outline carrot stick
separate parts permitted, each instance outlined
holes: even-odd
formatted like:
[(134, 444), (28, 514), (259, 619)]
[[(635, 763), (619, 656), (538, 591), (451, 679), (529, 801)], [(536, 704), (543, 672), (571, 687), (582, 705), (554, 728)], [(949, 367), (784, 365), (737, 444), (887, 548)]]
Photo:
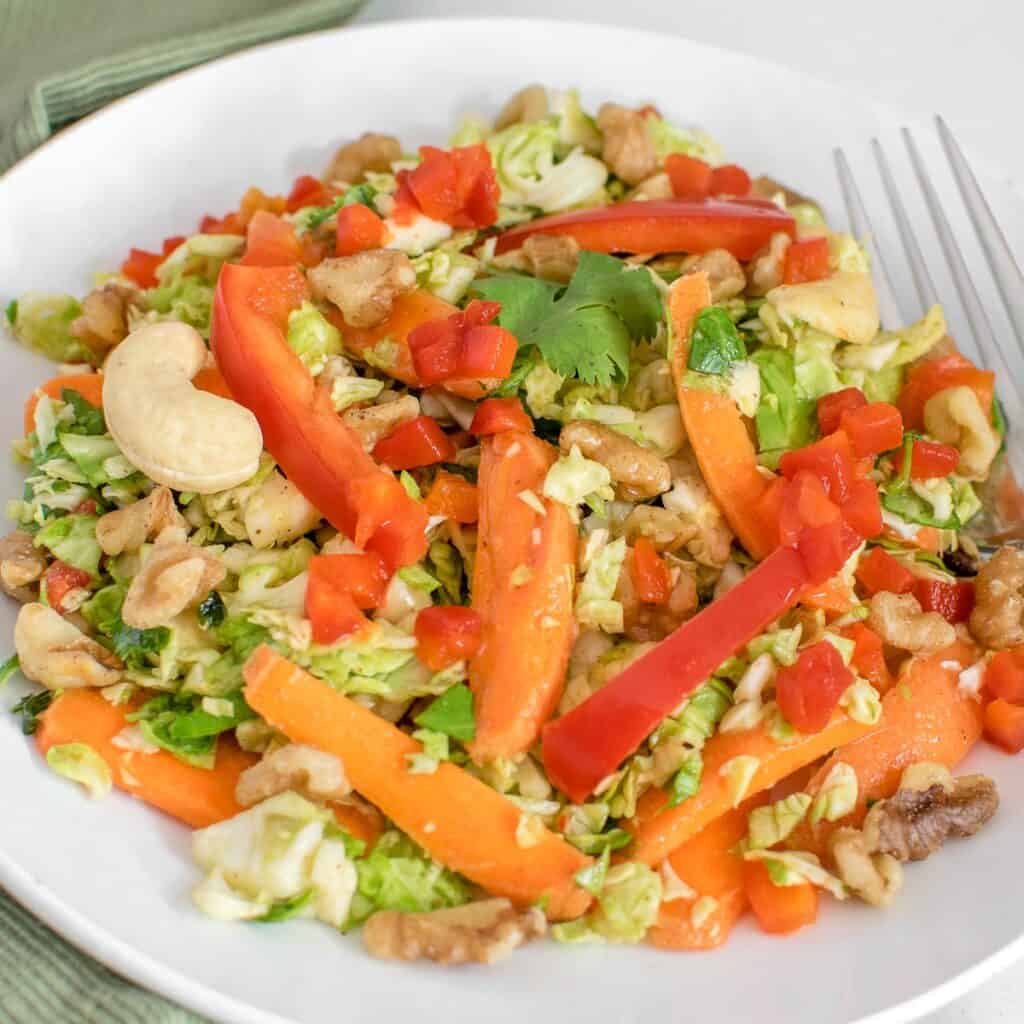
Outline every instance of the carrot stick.
[(680, 407), (686, 431), (707, 485), (733, 531), (752, 555), (760, 561), (776, 547), (773, 525), (756, 516), (753, 511), (769, 485), (769, 480), (759, 471), (755, 451), (742, 416), (731, 397), (685, 386), (690, 335), (696, 315), (712, 302), (706, 273), (699, 272), (679, 277), (669, 289), (669, 307), (673, 338), (670, 357)]
[[(484, 620), (481, 650), (470, 666), (470, 682), (476, 696), (477, 733), (469, 751), (477, 762), (516, 756), (530, 748), (559, 701), (574, 635), (573, 594), (577, 531), (564, 504), (540, 497), (544, 479), (556, 456), (552, 447), (527, 432), (507, 431), (484, 439), (479, 474), (479, 513), (478, 544), (473, 583), (473, 606)], [(528, 491), (544, 506), (544, 514), (518, 496)]]
[(531, 845), (521, 846), (516, 838), (523, 813), (516, 805), (456, 765), (443, 761), (432, 774), (410, 774), (406, 757), (423, 749), (415, 739), (286, 660), (266, 646), (259, 647), (244, 667), (245, 695), (251, 707), (296, 743), (305, 743), (341, 758), (353, 787), (440, 862), (495, 894), (524, 905), (547, 898), (547, 914), (558, 919), (577, 917), (589, 906), (589, 894), (575, 885), (573, 875), (591, 860), (554, 834), (543, 830)]
[(764, 864), (756, 861), (743, 864), (743, 871), (746, 893), (760, 927), (765, 933), (783, 935), (790, 934), (816, 921), (818, 909), (818, 893), (814, 886), (806, 882), (793, 886), (776, 886), (772, 881)]
[[(747, 908), (748, 902), (744, 887), (742, 859), (732, 851), (747, 834), (749, 811), (764, 801), (763, 797), (757, 797), (724, 814), (682, 845), (667, 860), (675, 874), (698, 894), (695, 900), (673, 900), (662, 904), (657, 922), (648, 933), (649, 942), (660, 948), (675, 950), (708, 950), (724, 944), (732, 928)], [(694, 919), (693, 910), (701, 897), (710, 897), (716, 901), (714, 908), (702, 918)]]
[(241, 751), (231, 738), (222, 737), (218, 744), (215, 769), (207, 770), (186, 764), (167, 751), (144, 753), (123, 749), (112, 742), (127, 725), (124, 708), (114, 706), (95, 689), (70, 689), (57, 698), (43, 714), (34, 740), (43, 755), (53, 746), (75, 742), (85, 743), (104, 759), (110, 768), (114, 785), (194, 828), (202, 828), (231, 817), (243, 809), (235, 800), (235, 789), (240, 773), (257, 761), (257, 756)]
[[(983, 712), (980, 702), (958, 692), (959, 665), (970, 664), (976, 653), (968, 644), (959, 643), (928, 658), (913, 658), (897, 683), (882, 699), (883, 715), (881, 727), (869, 735), (837, 749), (809, 782), (806, 791), (815, 797), (822, 783), (835, 764), (842, 763), (852, 767), (858, 778), (858, 798), (854, 812), (835, 823), (824, 821), (812, 826), (806, 818), (792, 835), (788, 845), (824, 856), (832, 830), (840, 826), (858, 826), (866, 813), (867, 802), (889, 797), (895, 792), (904, 768), (921, 761), (936, 762), (952, 768), (965, 756), (981, 735)], [(942, 667), (956, 663), (957, 667)]]
[(102, 375), (94, 373), (85, 373), (81, 374), (72, 374), (51, 378), (34, 390), (26, 402), (24, 409), (24, 428), (26, 436), (35, 429), (34, 418), (35, 410), (42, 393), (56, 400), (60, 399), (62, 390), (66, 388), (78, 392), (87, 401), (97, 407), (102, 407)]
[(674, 808), (667, 807), (667, 796), (662, 789), (655, 788), (647, 791), (640, 799), (636, 816), (627, 824), (635, 839), (630, 856), (651, 865), (658, 863), (692, 837), (733, 807), (727, 779), (719, 772), (725, 763), (738, 756), (750, 756), (758, 759), (759, 764), (748, 788), (747, 796), (758, 794), (803, 766), (816, 760), (836, 748), (867, 734), (877, 727), (855, 722), (844, 713), (838, 711), (821, 732), (799, 737), (789, 744), (778, 744), (761, 726), (741, 732), (718, 734), (708, 741), (703, 752), (703, 775), (697, 793)]

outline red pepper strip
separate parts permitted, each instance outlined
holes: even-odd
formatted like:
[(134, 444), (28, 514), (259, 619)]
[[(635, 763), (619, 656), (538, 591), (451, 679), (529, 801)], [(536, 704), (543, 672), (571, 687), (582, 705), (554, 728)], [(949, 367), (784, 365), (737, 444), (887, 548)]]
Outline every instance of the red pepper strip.
[(901, 414), (895, 406), (884, 402), (873, 402), (857, 409), (844, 412), (841, 418), (841, 429), (849, 438), (856, 458), (879, 455), (883, 452), (898, 448), (903, 441), (903, 424)]
[(499, 237), (496, 248), (498, 254), (518, 248), (527, 237), (538, 233), (571, 236), (585, 249), (601, 252), (677, 252), (700, 253), (719, 248), (727, 249), (739, 260), (749, 260), (779, 231), (795, 237), (795, 221), (769, 201), (751, 199), (695, 201), (672, 199), (620, 203), (541, 218), (506, 232)]
[(650, 540), (643, 536), (639, 536), (635, 543), (629, 567), (633, 585), (639, 599), (643, 603), (657, 605), (665, 604), (670, 596), (671, 578), (668, 567), (658, 554)]
[(284, 329), (288, 314), (306, 295), (303, 276), (293, 268), (260, 268), (226, 264), (219, 275), (213, 310), (211, 342), (216, 361), (235, 399), (254, 412), (260, 424), (265, 446), (294, 484), (330, 523), (361, 547), (381, 554), (390, 570), (418, 561), (425, 553), (427, 513), (422, 504), (413, 500), (395, 478), (381, 469), (363, 449), (358, 437), (338, 416), (326, 391), (318, 386), (285, 340)]
[(670, 713), (724, 661), (797, 602), (810, 577), (796, 548), (778, 548), (736, 585), (573, 710), (546, 726), (543, 733), (543, 759), (550, 780), (575, 802), (582, 802), (604, 778), (611, 774)]
[(776, 676), (776, 700), (783, 715), (798, 731), (805, 735), (820, 732), (828, 723), (844, 691), (854, 680), (853, 674), (846, 666), (838, 650), (828, 641), (824, 640), (803, 650), (793, 666), (780, 668)]
[(677, 199), (692, 200), (700, 200), (710, 195), (712, 180), (712, 168), (708, 163), (698, 158), (682, 154), (670, 154), (665, 160), (665, 169), (668, 174), (673, 194)]
[(710, 193), (715, 196), (746, 197), (750, 191), (751, 185), (750, 176), (742, 167), (732, 164), (726, 164), (713, 169), (710, 180)]
[(335, 255), (340, 257), (352, 255), (368, 250), (382, 247), (386, 241), (387, 229), (383, 221), (375, 212), (365, 205), (356, 203), (341, 209), (336, 216), (336, 238)]
[(284, 219), (264, 210), (257, 210), (248, 224), (245, 250), (240, 262), (245, 265), (267, 267), (295, 265), (301, 260), (302, 250), (293, 225)]
[(361, 612), (352, 594), (329, 559), (350, 556), (319, 556), (310, 560), (304, 602), (305, 614), (311, 623), (313, 640), (319, 644), (329, 644), (344, 636), (357, 632), (370, 624), (368, 620)]

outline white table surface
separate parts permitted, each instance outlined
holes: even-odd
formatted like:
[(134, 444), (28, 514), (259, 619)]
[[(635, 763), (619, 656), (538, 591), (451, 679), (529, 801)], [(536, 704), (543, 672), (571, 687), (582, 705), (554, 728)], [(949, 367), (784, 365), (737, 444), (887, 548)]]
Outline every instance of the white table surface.
[[(1024, 86), (1021, 41), (1024, 37), (1024, 4), (1017, 0), (978, 0), (958, 5), (949, 0), (858, 0), (854, 3), (802, 0), (647, 0), (642, 4), (611, 0), (518, 0), (513, 5), (496, 0), (372, 0), (355, 20), (359, 23), (415, 17), (497, 15), (531, 16), (580, 20), (680, 33), (693, 39), (782, 63), (850, 88), (913, 114), (943, 113), (965, 146), (984, 155), (1024, 194), (1024, 133), (1021, 129), (1020, 105)], [(1006, 1024), (1024, 1019), (1024, 962), (1012, 968), (944, 1010), (925, 1018), (927, 1024)]]

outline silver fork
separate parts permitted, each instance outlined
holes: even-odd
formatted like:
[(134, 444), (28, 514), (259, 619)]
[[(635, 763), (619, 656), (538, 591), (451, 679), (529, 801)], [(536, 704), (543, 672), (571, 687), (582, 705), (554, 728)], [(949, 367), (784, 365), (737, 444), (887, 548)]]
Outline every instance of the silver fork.
[[(1007, 399), (1013, 419), (1024, 417), (1024, 277), (961, 149), (942, 117), (935, 117), (936, 128), (953, 175), (992, 274), (1012, 328), (1005, 336), (994, 330), (917, 145), (908, 127), (902, 127), (902, 137), (970, 329), (969, 337), (957, 336), (958, 348), (977, 363), (996, 371), (998, 391)], [(888, 326), (909, 324), (940, 300), (881, 143), (875, 137), (871, 145), (921, 307), (914, 315), (899, 300), (844, 150), (834, 150), (835, 163), (852, 230), (865, 244), (871, 258), (882, 323)], [(1018, 481), (1024, 480), (1024, 434), (1020, 433), (1007, 446), (1006, 457)]]

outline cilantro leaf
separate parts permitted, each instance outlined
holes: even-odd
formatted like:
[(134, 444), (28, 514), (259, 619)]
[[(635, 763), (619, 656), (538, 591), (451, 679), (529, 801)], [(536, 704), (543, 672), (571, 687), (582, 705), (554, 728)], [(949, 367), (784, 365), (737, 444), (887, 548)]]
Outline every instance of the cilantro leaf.
[(198, 618), (200, 626), (204, 629), (208, 629), (220, 626), (225, 620), (227, 613), (223, 599), (217, 590), (212, 590), (198, 606)]
[(697, 315), (693, 327), (687, 368), (695, 371), (718, 375), (726, 374), (734, 363), (746, 359), (746, 349), (734, 324), (725, 311), (718, 307), (707, 307)]
[(74, 414), (74, 421), (64, 429), (65, 433), (90, 436), (103, 435), (106, 431), (106, 425), (102, 410), (88, 401), (76, 390), (62, 387), (61, 394), (61, 400), (71, 406)]
[(444, 692), (414, 719), (415, 723), (423, 728), (450, 736), (462, 742), (469, 742), (474, 739), (476, 726), (473, 708), (473, 699), (469, 688), (463, 684), (456, 684)]
[(33, 735), (39, 727), (39, 717), (59, 695), (62, 691), (43, 690), (43, 691), (27, 695), (12, 706), (11, 712), (21, 716), (21, 728), (24, 735)]
[(655, 334), (663, 312), (661, 297), (648, 271), (605, 254), (584, 251), (580, 255), (578, 267), (562, 299), (564, 303), (580, 308), (592, 305), (606, 305), (621, 319), (631, 336), (647, 338)]
[(554, 283), (537, 278), (514, 274), (495, 276), (475, 283), (473, 287), (484, 299), (502, 303), (499, 318), (500, 325), (514, 334), (523, 346), (525, 337), (541, 322), (550, 315), (560, 288)]

